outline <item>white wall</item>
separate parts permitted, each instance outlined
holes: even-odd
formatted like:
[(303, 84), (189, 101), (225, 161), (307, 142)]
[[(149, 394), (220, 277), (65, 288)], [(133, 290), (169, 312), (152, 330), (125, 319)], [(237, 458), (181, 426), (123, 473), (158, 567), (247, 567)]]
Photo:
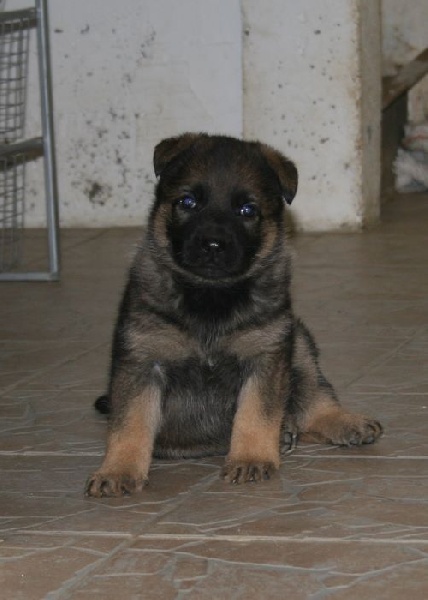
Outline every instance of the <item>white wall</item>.
[[(292, 209), (298, 226), (310, 230), (357, 228), (378, 215), (379, 64), (378, 0), (169, 0), (50, 0), (51, 31), (61, 222), (67, 226), (115, 226), (141, 223), (153, 194), (152, 147), (162, 138), (186, 130), (220, 132), (260, 139), (278, 147), (297, 162), (300, 173), (300, 189)], [(40, 170), (30, 166), (27, 225), (43, 225), (43, 199)], [(29, 134), (37, 128), (33, 81), (30, 97)], [(28, 4), (28, 0), (7, 0), (7, 9)], [(364, 49), (371, 52), (361, 53), (362, 29), (368, 34)]]
[[(141, 223), (153, 193), (152, 147), (162, 138), (187, 130), (231, 133), (239, 137), (242, 133), (241, 21), (239, 0), (51, 0), (49, 4), (53, 71), (56, 134), (61, 224), (68, 226), (106, 226), (133, 225)], [(30, 227), (44, 224), (41, 169), (30, 165), (26, 222)], [(38, 133), (39, 115), (35, 108), (35, 60), (31, 64), (32, 75), (28, 133)], [(7, 10), (32, 4), (26, 0), (7, 0)]]
[[(281, 149), (297, 162), (300, 173), (300, 189), (292, 208), (298, 228), (322, 230), (345, 228), (359, 229), (367, 220), (378, 218), (378, 194), (380, 95), (379, 3), (375, 0), (303, 0), (296, 2), (247, 0), (244, 4), (245, 25), (244, 52), (244, 132), (247, 137), (262, 138)], [(365, 53), (361, 53), (361, 37), (364, 26)]]

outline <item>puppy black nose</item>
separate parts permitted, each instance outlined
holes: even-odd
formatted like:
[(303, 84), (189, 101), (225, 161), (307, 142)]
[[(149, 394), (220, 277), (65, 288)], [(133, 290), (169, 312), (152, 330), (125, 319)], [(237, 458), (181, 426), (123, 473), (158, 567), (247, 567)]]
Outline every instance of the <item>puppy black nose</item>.
[(204, 253), (213, 255), (218, 254), (224, 251), (225, 247), (225, 244), (222, 240), (206, 238), (201, 241), (201, 246)]

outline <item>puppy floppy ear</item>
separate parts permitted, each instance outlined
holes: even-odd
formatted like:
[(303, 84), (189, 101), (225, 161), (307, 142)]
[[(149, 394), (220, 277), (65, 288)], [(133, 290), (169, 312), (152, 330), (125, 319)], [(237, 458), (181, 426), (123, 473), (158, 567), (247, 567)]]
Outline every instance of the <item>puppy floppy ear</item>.
[(282, 190), (284, 200), (290, 205), (297, 192), (298, 180), (298, 172), (294, 163), (272, 147), (264, 144), (260, 144), (260, 149), (265, 158), (278, 177)]
[(206, 134), (194, 133), (185, 133), (179, 136), (171, 137), (163, 140), (155, 146), (153, 159), (155, 176), (158, 177), (170, 161), (172, 160), (182, 152), (189, 147), (198, 139), (202, 137), (206, 137)]

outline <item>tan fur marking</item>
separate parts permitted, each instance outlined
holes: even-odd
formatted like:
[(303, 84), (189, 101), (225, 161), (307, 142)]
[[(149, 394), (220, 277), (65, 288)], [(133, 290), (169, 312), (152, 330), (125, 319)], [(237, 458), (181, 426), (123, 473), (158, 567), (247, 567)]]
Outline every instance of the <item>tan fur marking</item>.
[(336, 422), (344, 412), (340, 405), (335, 404), (329, 396), (324, 397), (320, 395), (316, 402), (310, 404), (306, 413), (304, 421), (301, 426), (303, 431), (308, 432), (318, 432), (320, 433), (325, 430), (330, 428), (329, 426), (332, 422)]
[(281, 420), (280, 414), (274, 416), (268, 420), (263, 413), (262, 400), (256, 378), (250, 378), (241, 391), (238, 401), (238, 407), (235, 417), (233, 427), (229, 454), (226, 462), (266, 463), (271, 462), (277, 469), (279, 466), (279, 440)]
[(273, 248), (275, 243), (278, 236), (278, 228), (276, 224), (271, 222), (267, 220), (263, 228), (263, 235), (262, 237), (263, 243), (258, 253), (258, 258), (262, 259), (271, 254)]
[(295, 363), (300, 366), (301, 365), (303, 366), (306, 376), (306, 377), (310, 379), (310, 382), (314, 389), (318, 387), (317, 378), (317, 371), (314, 359), (313, 358), (310, 353), (307, 342), (299, 335), (296, 340), (295, 353)]
[(371, 443), (377, 439), (382, 433), (382, 427), (378, 422), (364, 415), (355, 413), (348, 413), (339, 405), (335, 403), (330, 397), (321, 395), (317, 401), (309, 408), (302, 426), (302, 434), (299, 438), (303, 441), (322, 443), (332, 443), (342, 445), (357, 445)]
[(155, 216), (154, 223), (154, 229), (156, 242), (160, 248), (165, 249), (169, 247), (169, 241), (166, 234), (166, 229), (165, 225), (171, 208), (164, 204), (163, 206), (159, 207), (158, 211)]
[(235, 333), (225, 339), (224, 345), (229, 352), (236, 353), (239, 357), (244, 358), (255, 356), (263, 352), (268, 352), (276, 350), (279, 346), (283, 344), (284, 334), (287, 329), (287, 325), (292, 326), (288, 316), (283, 316), (268, 324), (263, 327)]
[(142, 360), (146, 359), (159, 360), (165, 359), (170, 360), (175, 360), (184, 359), (193, 353), (197, 352), (198, 348), (197, 344), (188, 336), (181, 332), (175, 327), (165, 325), (151, 331), (147, 331), (131, 330), (128, 335), (129, 345), (129, 349), (138, 355), (142, 355), (140, 359)]
[(106, 456), (102, 467), (121, 471), (134, 463), (139, 464), (139, 470), (146, 475), (151, 461), (154, 439), (160, 420), (160, 392), (150, 387), (141, 396), (131, 401), (131, 406), (127, 414), (124, 425), (117, 431), (111, 431), (108, 438)]
[(105, 458), (100, 468), (89, 480), (87, 486), (87, 494), (95, 497), (123, 495), (123, 482), (131, 486), (130, 492), (135, 491), (140, 491), (146, 482), (151, 461), (155, 436), (159, 426), (161, 416), (160, 411), (160, 392), (155, 388), (147, 388), (140, 396), (131, 401), (124, 422), (119, 428), (109, 431)]

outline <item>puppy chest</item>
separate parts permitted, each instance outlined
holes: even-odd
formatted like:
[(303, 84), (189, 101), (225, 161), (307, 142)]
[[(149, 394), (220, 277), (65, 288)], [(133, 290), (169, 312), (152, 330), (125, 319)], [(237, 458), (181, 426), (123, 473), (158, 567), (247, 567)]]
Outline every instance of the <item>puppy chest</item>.
[(166, 362), (156, 365), (162, 380), (163, 397), (167, 398), (171, 396), (195, 396), (202, 397), (206, 396), (223, 397), (227, 395), (238, 393), (242, 380), (242, 365), (232, 356), (213, 356), (202, 359), (192, 357), (182, 361)]
[(176, 422), (191, 420), (214, 420), (228, 418), (232, 419), (236, 406), (237, 397), (242, 384), (242, 367), (236, 359), (230, 356), (217, 356), (203, 361), (196, 358), (191, 358), (184, 361), (167, 363), (160, 366), (162, 380), (162, 397), (163, 419), (170, 419)]

